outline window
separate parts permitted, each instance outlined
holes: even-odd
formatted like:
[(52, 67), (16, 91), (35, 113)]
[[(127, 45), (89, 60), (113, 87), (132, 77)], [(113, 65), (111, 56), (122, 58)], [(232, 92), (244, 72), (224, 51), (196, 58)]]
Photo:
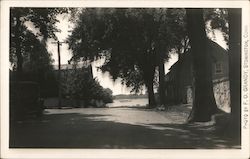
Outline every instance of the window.
[(222, 74), (223, 70), (223, 67), (222, 63), (218, 62), (215, 64), (215, 74)]

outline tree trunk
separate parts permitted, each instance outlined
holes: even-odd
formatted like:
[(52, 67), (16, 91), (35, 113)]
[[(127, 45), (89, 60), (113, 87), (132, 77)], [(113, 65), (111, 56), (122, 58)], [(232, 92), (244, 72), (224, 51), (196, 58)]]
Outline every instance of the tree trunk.
[(217, 109), (213, 91), (212, 75), (211, 66), (211, 57), (210, 53), (206, 51), (206, 43), (207, 39), (206, 37), (205, 26), (203, 18), (203, 9), (186, 9), (187, 16), (188, 32), (189, 37), (191, 46), (191, 50), (193, 58), (194, 78), (194, 86), (195, 86), (194, 90), (193, 105), (192, 110), (189, 117), (189, 122), (196, 122), (194, 121), (203, 122), (210, 121), (212, 115), (216, 113)]
[(154, 59), (154, 54), (152, 53), (147, 56), (146, 57), (140, 65), (143, 73), (143, 78), (147, 89), (148, 95), (148, 100), (149, 108), (153, 108), (156, 107), (156, 102), (154, 92), (154, 87), (153, 89), (154, 84), (154, 80), (155, 74), (156, 62), (155, 64), (156, 59)]
[(21, 46), (20, 31), (21, 24), (19, 14), (18, 16), (18, 12), (16, 15), (16, 19), (15, 34), (15, 38), (14, 38), (16, 46), (16, 50), (17, 64), (17, 75), (18, 79), (20, 79), (23, 71), (23, 58), (21, 50)]
[(147, 88), (148, 94), (149, 108), (155, 108), (156, 107), (156, 103), (154, 94), (153, 85), (153, 80), (152, 80), (148, 82), (147, 82), (146, 86)]
[(161, 105), (165, 105), (166, 101), (165, 103), (165, 79), (164, 81), (165, 73), (164, 61), (163, 56), (160, 60), (159, 58), (159, 89), (160, 103)]
[(231, 115), (230, 132), (234, 133), (234, 135), (238, 135), (240, 139), (241, 117), (241, 9), (229, 9), (229, 61), (229, 72), (230, 88), (231, 108)]

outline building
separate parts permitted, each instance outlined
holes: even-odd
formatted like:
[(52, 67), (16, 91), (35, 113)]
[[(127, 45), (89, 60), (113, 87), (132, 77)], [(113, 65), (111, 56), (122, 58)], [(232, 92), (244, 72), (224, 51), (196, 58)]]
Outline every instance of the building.
[[(168, 104), (175, 104), (184, 103), (191, 104), (193, 95), (192, 93), (193, 83), (193, 72), (192, 59), (192, 55), (190, 51), (184, 53), (179, 56), (179, 60), (171, 66), (170, 70), (165, 76), (165, 93)], [(228, 77), (229, 71), (228, 56), (228, 52), (216, 43), (208, 39), (208, 47), (207, 51), (210, 53), (212, 60), (212, 74), (214, 94), (216, 100), (217, 106), (225, 111), (230, 112), (229, 104), (230, 106), (229, 81)]]
[[(93, 78), (92, 66), (90, 62), (83, 62), (79, 63), (74, 65), (75, 64), (61, 64), (60, 68), (61, 70), (61, 75), (62, 77), (66, 75), (66, 74), (75, 70), (83, 70), (89, 72), (90, 76), (92, 76)], [(55, 74), (58, 74), (58, 65), (55, 65), (53, 66)]]

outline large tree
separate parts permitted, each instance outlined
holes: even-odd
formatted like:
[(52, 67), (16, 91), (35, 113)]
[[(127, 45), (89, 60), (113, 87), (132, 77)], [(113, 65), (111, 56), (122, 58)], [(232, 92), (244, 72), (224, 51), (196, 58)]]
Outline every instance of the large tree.
[(211, 57), (208, 52), (206, 42), (207, 44), (207, 38), (205, 30), (205, 24), (203, 18), (203, 9), (186, 9), (187, 21), (188, 34), (190, 41), (192, 55), (193, 59), (194, 79), (194, 92), (193, 105), (191, 113), (189, 117), (189, 122), (196, 121), (200, 121), (202, 122), (211, 120), (211, 116), (217, 112), (217, 108), (214, 96), (213, 89), (212, 77), (211, 64)]
[(228, 9), (222, 8), (217, 8), (213, 9), (206, 9), (205, 12), (206, 16), (205, 20), (211, 24), (211, 28), (220, 30), (223, 33), (224, 39), (228, 46), (229, 54), (229, 71), (230, 91), (230, 98), (231, 114), (230, 127), (229, 125), (230, 132), (234, 135), (240, 135), (241, 111), (241, 75), (241, 19), (241, 9), (233, 8)]
[(94, 60), (96, 57), (105, 56), (105, 62), (101, 69), (110, 73), (115, 81), (119, 76), (126, 85), (133, 88), (133, 91), (138, 92), (144, 84), (147, 89), (149, 100), (149, 104), (152, 108), (156, 105), (154, 95), (154, 90), (155, 72), (157, 66), (163, 66), (164, 62), (168, 57), (168, 52), (172, 49), (179, 39), (175, 34), (180, 26), (180, 20), (176, 18), (177, 11), (175, 12), (171, 9), (118, 9), (111, 8), (107, 9), (84, 9), (80, 15), (75, 28), (72, 33), (72, 35), (69, 39), (70, 47), (73, 51), (74, 57), (78, 60), (81, 56), (85, 60)]
[[(26, 72), (40, 73), (45, 71), (47, 70), (51, 70), (52, 68), (51, 64), (53, 61), (51, 57), (51, 54), (47, 51), (46, 47), (42, 44), (32, 32), (24, 26), (23, 25), (20, 29), (21, 32), (20, 37), (21, 37), (20, 41), (20, 45), (22, 50), (22, 61), (23, 59), (22, 69)], [(10, 61), (12, 65), (12, 70), (14, 70), (14, 71), (18, 69), (17, 64), (19, 63), (17, 63), (16, 50), (17, 47), (15, 42), (16, 41), (11, 39), (10, 52)]]
[(19, 75), (21, 75), (23, 68), (24, 57), (25, 51), (25, 47), (29, 47), (27, 46), (32, 45), (37, 42), (35, 41), (36, 42), (30, 41), (30, 43), (25, 45), (24, 41), (28, 41), (27, 37), (28, 36), (23, 33), (28, 31), (30, 35), (32, 32), (29, 31), (27, 27), (27, 23), (29, 23), (33, 25), (37, 30), (37, 34), (33, 34), (37, 37), (41, 37), (41, 44), (45, 46), (46, 48), (46, 42), (48, 38), (52, 38), (56, 39), (55, 32), (60, 31), (56, 28), (55, 23), (58, 22), (57, 17), (58, 14), (63, 13), (67, 11), (67, 8), (59, 8), (61, 9), (53, 8), (24, 8), (14, 7), (16, 8), (11, 8), (10, 13), (10, 43), (11, 45), (10, 58), (16, 58), (16, 69)]
[(237, 135), (240, 135), (241, 125), (241, 20), (242, 22), (241, 15), (241, 9), (228, 9), (229, 17), (229, 71), (230, 89), (231, 109), (231, 116), (232, 116), (231, 120), (231, 124), (229, 124), (233, 127), (229, 129)]

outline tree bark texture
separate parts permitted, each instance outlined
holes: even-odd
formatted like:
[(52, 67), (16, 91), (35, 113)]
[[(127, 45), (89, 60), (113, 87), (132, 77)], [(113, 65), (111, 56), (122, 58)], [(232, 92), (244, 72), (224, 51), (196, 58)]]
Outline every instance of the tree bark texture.
[(231, 126), (230, 131), (235, 131), (234, 133), (240, 137), (241, 119), (241, 9), (229, 9), (229, 61), (229, 71), (230, 89), (231, 109)]
[(145, 84), (148, 94), (149, 108), (153, 108), (156, 107), (156, 102), (154, 92), (154, 80), (155, 74), (156, 62), (155, 62), (156, 60), (153, 53), (151, 53), (146, 56), (145, 56), (139, 65), (142, 71), (142, 74)]
[(156, 103), (155, 98), (153, 86), (153, 80), (151, 81), (149, 81), (146, 85), (148, 93), (149, 108), (153, 108), (156, 107)]
[(211, 64), (211, 53), (207, 52), (207, 45), (206, 43), (207, 39), (205, 29), (205, 24), (203, 18), (203, 9), (186, 9), (187, 18), (188, 32), (189, 37), (191, 46), (191, 50), (193, 58), (194, 78), (194, 90), (193, 105), (192, 110), (189, 117), (189, 122), (203, 122), (210, 121), (212, 115), (216, 113), (217, 109), (213, 91), (212, 75)]
[(149, 108), (153, 108), (156, 107), (156, 102), (154, 92), (154, 82), (155, 68), (155, 64), (151, 62), (150, 64), (150, 60), (147, 60), (149, 64), (145, 68), (143, 71), (143, 77), (145, 81), (145, 83), (147, 90), (148, 94)]
[(165, 103), (165, 79), (164, 81), (165, 73), (164, 61), (163, 56), (159, 61), (159, 89), (160, 103), (161, 105), (165, 105), (166, 101)]

